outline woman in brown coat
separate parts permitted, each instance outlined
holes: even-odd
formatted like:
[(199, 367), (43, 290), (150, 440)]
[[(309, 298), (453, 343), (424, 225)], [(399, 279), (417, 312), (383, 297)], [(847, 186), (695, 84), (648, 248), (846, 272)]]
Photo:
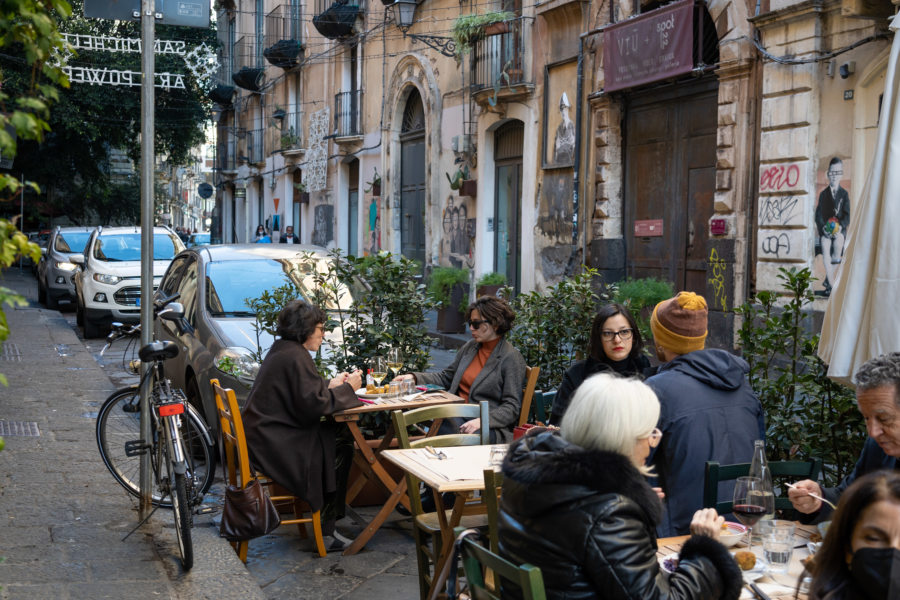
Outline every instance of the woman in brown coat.
[(322, 510), (323, 534), (334, 539), (326, 539), (326, 548), (333, 550), (341, 549), (347, 540), (338, 536), (334, 528), (335, 520), (342, 516), (346, 483), (352, 456), (338, 460), (336, 470), (335, 435), (343, 426), (323, 418), (334, 413), (361, 404), (354, 390), (361, 387), (361, 372), (342, 373), (329, 381), (319, 375), (310, 354), (317, 351), (323, 340), (326, 315), (322, 310), (301, 300), (296, 300), (287, 304), (279, 315), (276, 334), (280, 338), (273, 344), (261, 366), (242, 412), (251, 464), (295, 495), (307, 501), (313, 510)]

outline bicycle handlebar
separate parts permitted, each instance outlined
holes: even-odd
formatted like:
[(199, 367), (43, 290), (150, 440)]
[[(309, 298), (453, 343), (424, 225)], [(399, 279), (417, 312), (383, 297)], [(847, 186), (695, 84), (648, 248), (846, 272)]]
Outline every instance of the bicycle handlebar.
[[(123, 337), (135, 337), (139, 335), (141, 331), (141, 324), (139, 323), (130, 326), (126, 326), (121, 324), (113, 324), (111, 330), (106, 339), (106, 343), (100, 352), (100, 356), (104, 355), (105, 351), (109, 349), (113, 342)], [(180, 293), (176, 292), (170, 296), (161, 296), (153, 302), (153, 316), (154, 320), (166, 307), (180, 297)]]

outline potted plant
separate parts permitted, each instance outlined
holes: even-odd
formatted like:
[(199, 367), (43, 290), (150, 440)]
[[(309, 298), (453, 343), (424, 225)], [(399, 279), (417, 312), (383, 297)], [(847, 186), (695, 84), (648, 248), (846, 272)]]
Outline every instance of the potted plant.
[(476, 282), (476, 296), (478, 297), (486, 295), (491, 296), (496, 296), (498, 292), (506, 283), (506, 276), (503, 274), (495, 272), (489, 272), (482, 275)]
[(381, 196), (381, 178), (377, 171), (377, 167), (373, 167), (374, 174), (372, 180), (366, 183), (366, 187), (365, 192), (370, 194), (374, 196)]
[(283, 133), (280, 138), (281, 150), (288, 150), (296, 147), (299, 142), (299, 136), (297, 136), (292, 127), (287, 132)]
[(469, 52), (474, 44), (488, 35), (494, 35), (508, 31), (508, 21), (517, 17), (514, 13), (507, 11), (493, 11), (487, 13), (463, 15), (457, 18), (454, 22), (451, 34), (456, 44), (456, 53), (458, 58)]
[(437, 327), (438, 331), (449, 333), (461, 333), (465, 331), (464, 314), (468, 298), (469, 288), (469, 274), (467, 269), (452, 267), (435, 267), (432, 271), (427, 288), (430, 296), (438, 305)]
[(310, 199), (310, 195), (304, 182), (298, 182), (293, 184), (293, 187), (297, 190), (298, 194), (298, 202), (303, 203), (309, 203)]
[(286, 111), (280, 106), (276, 105), (275, 109), (273, 110), (272, 117), (274, 119), (280, 121), (284, 119), (286, 115)]

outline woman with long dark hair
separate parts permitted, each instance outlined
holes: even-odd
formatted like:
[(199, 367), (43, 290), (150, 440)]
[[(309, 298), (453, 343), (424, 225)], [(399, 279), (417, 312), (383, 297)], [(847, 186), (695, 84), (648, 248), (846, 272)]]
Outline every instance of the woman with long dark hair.
[(649, 361), (643, 353), (643, 340), (635, 320), (628, 309), (620, 304), (614, 303), (606, 305), (599, 310), (593, 321), (587, 359), (577, 362), (568, 369), (553, 401), (549, 423), (553, 425), (559, 425), (575, 391), (589, 376), (604, 372), (608, 372), (627, 377), (632, 376), (643, 377), (644, 371), (650, 367)]
[(809, 600), (886, 600), (900, 597), (900, 473), (892, 470), (875, 471), (860, 478), (843, 493), (822, 545), (813, 560), (813, 578), (809, 594)]

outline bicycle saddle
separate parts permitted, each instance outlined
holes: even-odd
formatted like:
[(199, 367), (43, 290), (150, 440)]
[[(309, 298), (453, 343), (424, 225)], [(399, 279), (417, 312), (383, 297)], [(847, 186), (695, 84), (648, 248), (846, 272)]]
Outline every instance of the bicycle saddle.
[(168, 341), (155, 341), (139, 349), (139, 357), (144, 363), (169, 359), (178, 355), (178, 347), (174, 342)]

